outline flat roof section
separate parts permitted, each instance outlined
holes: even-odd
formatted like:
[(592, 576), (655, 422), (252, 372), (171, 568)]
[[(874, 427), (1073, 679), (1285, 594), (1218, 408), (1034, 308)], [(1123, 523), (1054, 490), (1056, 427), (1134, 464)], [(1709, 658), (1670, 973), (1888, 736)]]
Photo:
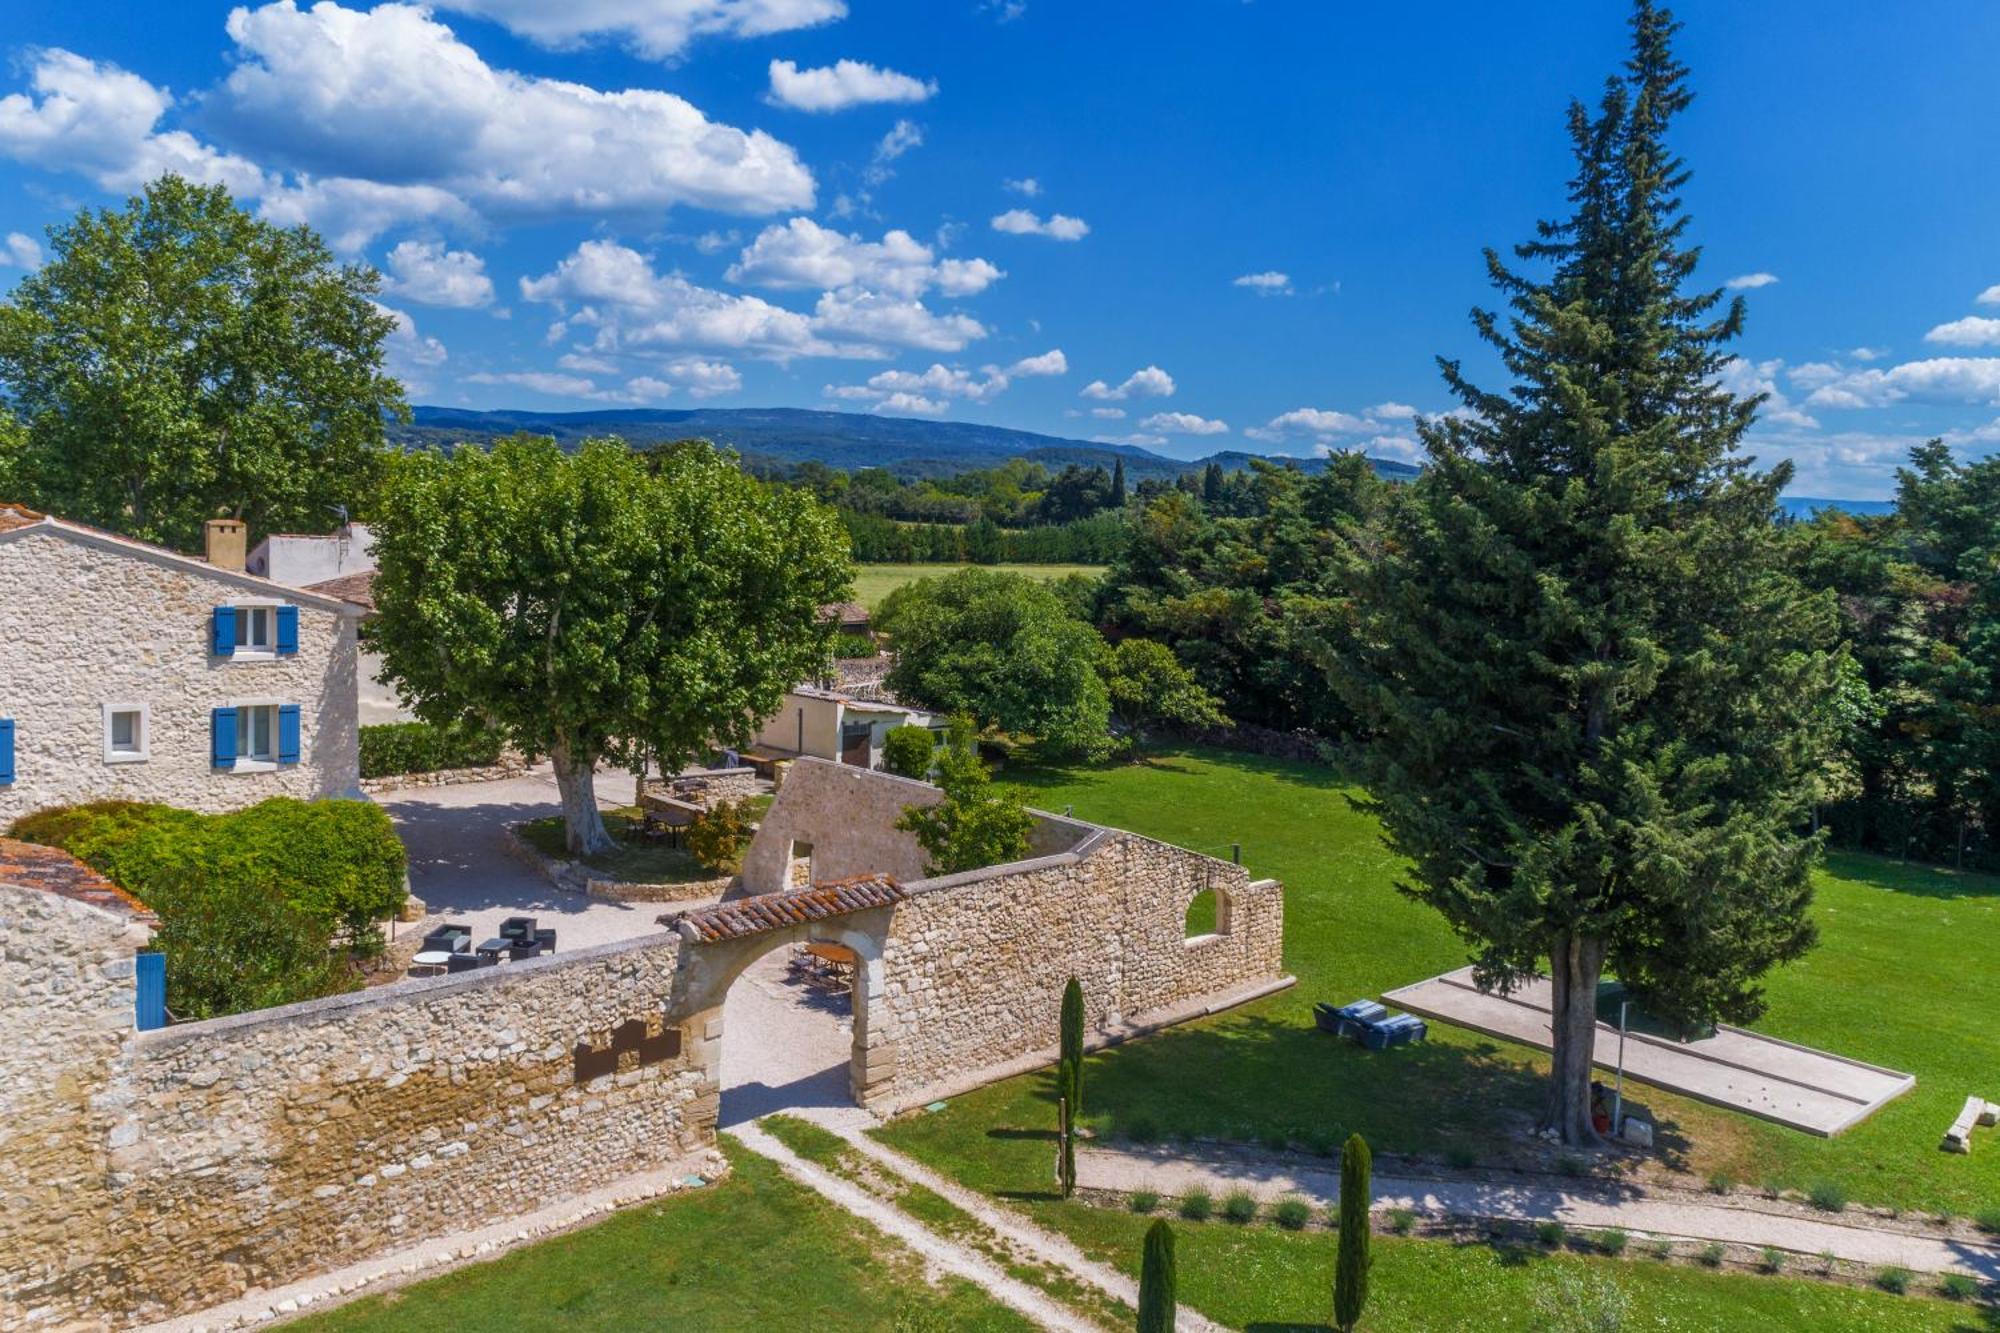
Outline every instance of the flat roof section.
[[(1721, 1024), (1714, 1035), (1687, 1043), (1627, 1030), (1624, 1068), (1627, 1076), (1659, 1088), (1826, 1138), (1839, 1134), (1916, 1085), (1914, 1076)], [(1545, 978), (1529, 982), (1507, 996), (1479, 990), (1468, 967), (1383, 994), (1382, 1001), (1417, 1014), (1546, 1051), (1551, 1049), (1551, 991)], [(1593, 1063), (1606, 1070), (1615, 1069), (1618, 1047), (1617, 1026), (1599, 1021)]]

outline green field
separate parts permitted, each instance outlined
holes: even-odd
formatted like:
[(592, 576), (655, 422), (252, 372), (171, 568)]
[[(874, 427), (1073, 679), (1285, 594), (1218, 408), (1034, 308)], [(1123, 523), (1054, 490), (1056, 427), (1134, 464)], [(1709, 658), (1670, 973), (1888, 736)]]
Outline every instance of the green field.
[(713, 1188), (633, 1209), (595, 1225), (479, 1265), (297, 1321), (293, 1329), (334, 1331), (594, 1329), (810, 1329), (1015, 1333), (1033, 1326), (961, 1279), (928, 1285), (917, 1257), (787, 1178), (765, 1159), (732, 1148), (733, 1177)]
[(1075, 573), (1095, 578), (1105, 572), (1105, 566), (1073, 564), (999, 564), (984, 566), (940, 564), (861, 564), (856, 567), (855, 598), (872, 611), (896, 588), (923, 578), (942, 576), (963, 568), (982, 568), (1021, 574), (1031, 578), (1055, 580)]
[[(1084, 1118), (1101, 1132), (1287, 1143), (1329, 1152), (1356, 1130), (1382, 1151), (1503, 1157), (1539, 1107), (1544, 1063), (1534, 1052), (1437, 1023), (1428, 1044), (1377, 1055), (1317, 1033), (1309, 1011), (1317, 999), (1342, 1003), (1462, 965), (1466, 952), (1437, 914), (1396, 894), (1396, 865), (1333, 771), (1212, 750), (1183, 750), (1143, 765), (1011, 770), (1045, 806), (1205, 850), (1240, 841), (1248, 869), (1286, 882), (1286, 962), (1301, 984), (1267, 1000), (1090, 1058)], [(2000, 880), (1836, 855), (1820, 877), (1816, 914), (1822, 942), (1807, 958), (1769, 978), (1770, 1014), (1757, 1026), (1779, 1036), (1917, 1074), (1918, 1087), (1839, 1139), (1826, 1141), (1642, 1087), (1630, 1099), (1656, 1120), (1666, 1161), (1701, 1178), (1721, 1172), (1742, 1183), (1803, 1190), (1830, 1181), (1855, 1201), (1966, 1216), (2000, 1206), (2000, 1140), (1965, 1157), (1938, 1151), (1938, 1140), (1969, 1092), (1999, 1093), (2000, 1035), (1991, 960), (2000, 955)], [(1032, 1191), (1047, 1174), (1046, 1145), (1010, 1131), (1044, 1128), (1050, 1117), (1045, 1074), (1012, 1079), (956, 1100), (946, 1112), (904, 1121), (885, 1131), (886, 1139), (988, 1191)]]

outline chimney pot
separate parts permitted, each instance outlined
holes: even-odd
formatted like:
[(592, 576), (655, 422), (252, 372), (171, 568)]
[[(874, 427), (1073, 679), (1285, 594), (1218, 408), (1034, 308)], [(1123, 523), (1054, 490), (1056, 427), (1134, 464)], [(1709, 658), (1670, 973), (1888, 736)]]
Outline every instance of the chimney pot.
[(247, 550), (247, 526), (242, 520), (228, 519), (210, 519), (205, 525), (206, 558), (208, 563), (218, 568), (238, 572), (244, 572)]

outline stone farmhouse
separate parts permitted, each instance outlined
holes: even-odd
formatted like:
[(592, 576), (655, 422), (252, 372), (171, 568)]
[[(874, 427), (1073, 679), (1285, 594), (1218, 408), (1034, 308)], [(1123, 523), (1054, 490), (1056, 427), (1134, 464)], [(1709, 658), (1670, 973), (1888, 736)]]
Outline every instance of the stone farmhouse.
[(947, 720), (925, 710), (882, 700), (864, 699), (848, 692), (803, 684), (788, 692), (778, 712), (761, 728), (754, 741), (756, 751), (786, 758), (818, 758), (866, 768), (879, 767), (887, 733), (900, 725), (916, 725), (942, 734)]
[[(724, 1001), (736, 979), (763, 954), (802, 943), (841, 944), (854, 953), (849, 1080), (857, 1102), (888, 1115), (1053, 1061), (1061, 992), (1072, 975), (1085, 990), (1090, 1044), (1101, 1045), (1256, 998), (1291, 983), (1282, 970), (1282, 888), (1233, 864), (1119, 830), (1041, 814), (1027, 859), (953, 875), (927, 876), (920, 847), (893, 823), (904, 807), (941, 799), (935, 788), (855, 766), (803, 758), (793, 768), (746, 853), (743, 891), (714, 906), (665, 917), (660, 934), (186, 1025), (137, 1031), (134, 951), (145, 936), (134, 905), (62, 854), (0, 841), (0, 1032), (0, 1136), (0, 1327), (120, 1326), (195, 1312), (246, 1293), (400, 1252), (428, 1238), (515, 1218), (650, 1171), (677, 1171), (714, 1144), (722, 1100)], [(786, 887), (801, 861), (811, 869), (807, 888)]]
[(355, 627), (363, 609), (335, 596), (282, 585), (245, 571), (245, 525), (229, 519), (209, 522), (204, 560), (15, 506), (0, 504), (0, 600), (8, 626), (0, 659), (0, 824), (43, 807), (106, 798), (149, 800), (210, 812), (242, 807), (275, 795), (314, 798), (359, 795)]

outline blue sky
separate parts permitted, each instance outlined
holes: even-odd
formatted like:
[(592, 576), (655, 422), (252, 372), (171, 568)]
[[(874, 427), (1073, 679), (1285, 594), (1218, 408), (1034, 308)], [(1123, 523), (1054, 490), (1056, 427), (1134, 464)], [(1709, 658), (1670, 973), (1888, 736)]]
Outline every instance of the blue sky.
[[(44, 228), (169, 168), (230, 185), (248, 205), (284, 222), (307, 221), (392, 277), (382, 302), (402, 315), (392, 354), (416, 401), (469, 406), (809, 406), (945, 417), (1136, 442), (1186, 458), (1225, 448), (1300, 454), (1338, 447), (1411, 458), (1410, 414), (1447, 409), (1433, 356), (1486, 365), (1465, 313), (1488, 300), (1479, 248), (1514, 243), (1562, 202), (1565, 100), (1592, 95), (1623, 53), (1623, 4), (1369, 6), (1325, 0), (1114, 3), (1109, 0), (458, 0), (438, 6), (11, 3), (0, 26), (0, 285), (39, 260)], [(1968, 458), (2000, 450), (2000, 140), (1991, 101), (2000, 5), (1763, 1), (1679, 6), (1699, 97), (1676, 139), (1698, 174), (1688, 192), (1709, 280), (1744, 279), (1752, 313), (1732, 382), (1774, 392), (1754, 452), (1797, 463), (1796, 493), (1877, 497), (1912, 442), (1943, 433)]]

